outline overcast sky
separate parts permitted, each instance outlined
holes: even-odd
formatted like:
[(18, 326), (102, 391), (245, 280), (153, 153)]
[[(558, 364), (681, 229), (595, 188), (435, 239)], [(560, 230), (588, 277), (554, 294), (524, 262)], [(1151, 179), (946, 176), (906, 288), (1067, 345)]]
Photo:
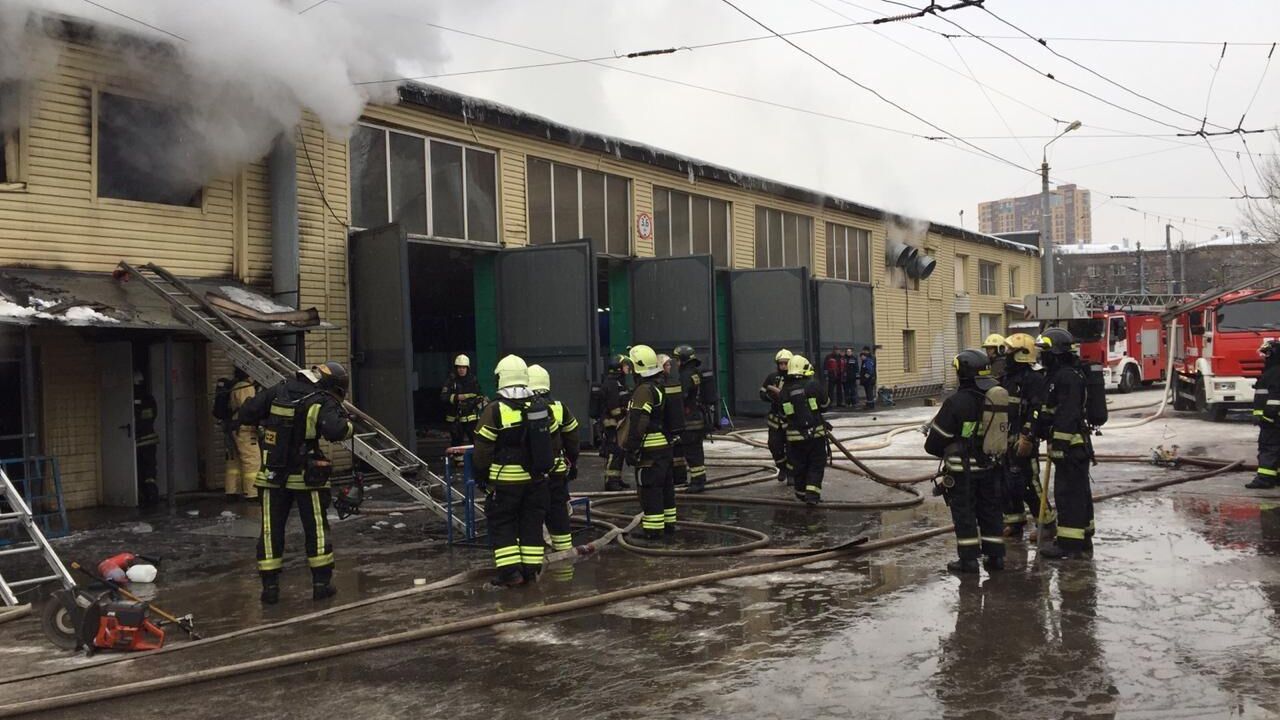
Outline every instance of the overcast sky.
[[(1026, 169), (1038, 168), (1044, 137), (1012, 140), (1009, 135), (1045, 137), (1063, 128), (1053, 118), (1085, 124), (1049, 148), (1053, 178), (1092, 189), (1095, 239), (1164, 242), (1157, 216), (1199, 218), (1184, 225), (1188, 237), (1207, 237), (1218, 224), (1238, 225), (1239, 204), (1224, 200), (1107, 200), (1104, 195), (1225, 197), (1259, 189), (1257, 177), (1238, 137), (1213, 138), (1226, 173), (1200, 138), (1090, 137), (1123, 133), (1166, 136), (1200, 127), (1198, 121), (1140, 99), (1024, 40), (990, 40), (1036, 68), (1153, 120), (1118, 110), (1037, 74), (975, 38), (947, 39), (922, 28), (963, 35), (960, 28), (931, 19), (829, 30), (791, 38), (806, 50), (950, 133), (961, 136)], [(585, 64), (436, 78), (430, 82), (513, 105), (569, 124), (636, 140), (769, 177), (936, 220), (977, 227), (977, 204), (984, 200), (1038, 191), (1038, 175), (930, 141), (724, 96)], [(743, 38), (768, 34), (721, 0), (463, 0), (433, 4), (436, 24), (582, 58)], [(776, 38), (606, 64), (923, 135), (941, 134), (862, 90)], [(987, 0), (989, 10), (1036, 36), (1270, 43), (1280, 38), (1280, 3), (1270, 0), (1077, 0), (1073, 2)], [(1223, 46), (1085, 42), (1050, 41), (1051, 48), (1117, 82), (1198, 119), (1208, 106), (1208, 121), (1234, 129), (1259, 83), (1270, 46), (1230, 46), (1213, 81)], [(905, 11), (886, 0), (733, 0), (743, 9), (779, 33), (840, 24)], [(556, 58), (446, 31), (440, 34), (449, 58), (435, 72), (453, 73), (551, 61)], [(1280, 117), (1280, 63), (1277, 58), (1244, 122), (1247, 128), (1274, 127)], [(1015, 32), (981, 9), (968, 8), (944, 14), (974, 34), (1008, 36)], [(1276, 153), (1274, 134), (1248, 137), (1254, 153)], [(1121, 203), (1149, 211), (1149, 218), (1121, 207)]]

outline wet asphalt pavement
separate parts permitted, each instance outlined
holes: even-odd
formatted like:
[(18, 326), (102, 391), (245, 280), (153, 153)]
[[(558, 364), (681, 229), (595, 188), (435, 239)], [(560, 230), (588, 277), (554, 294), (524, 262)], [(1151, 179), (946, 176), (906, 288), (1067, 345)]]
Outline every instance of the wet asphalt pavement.
[[(955, 551), (948, 536), (892, 549), (662, 593), (591, 608), (47, 714), (43, 717), (212, 718), (216, 717), (501, 718), (727, 718), (1280, 717), (1280, 492), (1244, 492), (1240, 472), (1099, 504), (1097, 552), (1093, 562), (1039, 563), (1025, 544), (1012, 544), (1006, 572), (959, 579), (940, 569)], [(610, 547), (528, 587), (499, 593), (475, 583), (391, 601), (223, 643), (20, 683), (3, 683), (3, 678), (86, 663), (51, 651), (33, 620), (0, 626), (0, 703), (208, 668), (496, 612), (592, 596), (616, 589), (765, 561), (749, 557), (650, 558)], [(199, 503), (199, 518), (153, 519), (145, 533), (130, 518), (59, 542), (61, 552), (95, 558), (117, 549), (158, 550), (167, 557), (156, 599), (169, 609), (194, 611), (207, 635), (310, 612), (305, 565), (295, 556), (286, 567), (285, 601), (265, 611), (258, 605), (250, 555), (252, 520), (218, 518), (219, 500)], [(405, 588), (416, 577), (435, 579), (487, 563), (483, 549), (449, 549), (439, 537), (440, 524), (419, 512), (401, 516), (356, 518), (335, 524), (342, 603)], [(899, 511), (844, 511), (734, 505), (732, 496), (786, 498), (786, 490), (771, 481), (723, 491), (724, 505), (685, 505), (681, 517), (753, 527), (771, 534), (774, 546), (827, 546), (860, 534), (889, 537), (949, 522), (937, 500)], [(1181, 444), (1181, 453), (1246, 458), (1255, 432), (1247, 423), (1212, 424), (1179, 418), (1098, 437), (1099, 452), (1144, 452), (1158, 444)], [(1151, 465), (1104, 464), (1095, 469), (1096, 493), (1168, 476)], [(900, 495), (880, 486), (833, 473), (825, 497), (834, 500), (894, 500)], [(691, 548), (740, 542), (722, 533), (683, 531), (674, 544)], [(909, 433), (888, 449), (866, 452), (867, 456), (917, 453), (921, 436)], [(926, 462), (881, 461), (875, 467), (906, 476), (931, 469)], [(747, 454), (742, 446), (718, 443), (709, 455)]]

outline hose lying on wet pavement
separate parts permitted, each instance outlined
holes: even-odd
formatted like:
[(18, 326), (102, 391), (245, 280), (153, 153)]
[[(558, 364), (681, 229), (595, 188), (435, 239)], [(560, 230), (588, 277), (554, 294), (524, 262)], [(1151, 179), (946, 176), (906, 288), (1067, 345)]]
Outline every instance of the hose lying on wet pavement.
[[(888, 548), (919, 542), (953, 532), (953, 526), (947, 525), (856, 545), (815, 552), (799, 557), (771, 561), (638, 586), (556, 603), (488, 614), (437, 625), (283, 654), (273, 657), (219, 666), (127, 683), (119, 683), (97, 688), (0, 706), (0, 717), (72, 707), (159, 690), (174, 688), (335, 658), (362, 652), (525, 620), (556, 615), (605, 605), (615, 602), (736, 578), (779, 571), (834, 559), (857, 557)], [(1196, 464), (1218, 464), (1211, 469), (1196, 474), (1135, 485), (1094, 497), (1099, 501), (1208, 478), (1243, 468), (1245, 463), (1202, 458)], [(471, 578), (475, 570), (420, 588), (414, 588), (278, 623), (274, 627), (412, 594), (468, 582), (469, 578), (451, 583), (459, 577)], [(176, 646), (175, 650), (244, 635), (268, 627), (260, 627)], [(164, 652), (168, 648), (124, 660), (140, 662)], [(30, 680), (58, 673), (47, 673), (41, 676), (26, 676)], [(735, 499), (725, 497), (724, 502), (732, 503)], [(76, 668), (87, 669), (101, 664)]]

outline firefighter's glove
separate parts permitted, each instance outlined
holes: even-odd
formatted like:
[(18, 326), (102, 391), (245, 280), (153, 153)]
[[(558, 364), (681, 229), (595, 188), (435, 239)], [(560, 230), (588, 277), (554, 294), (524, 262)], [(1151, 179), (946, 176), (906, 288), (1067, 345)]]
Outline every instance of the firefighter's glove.
[(1036, 442), (1028, 435), (1022, 434), (1018, 436), (1015, 445), (1015, 455), (1019, 458), (1030, 458), (1036, 453)]
[(567, 480), (572, 481), (577, 479), (579, 470), (577, 464), (569, 466), (567, 474)]

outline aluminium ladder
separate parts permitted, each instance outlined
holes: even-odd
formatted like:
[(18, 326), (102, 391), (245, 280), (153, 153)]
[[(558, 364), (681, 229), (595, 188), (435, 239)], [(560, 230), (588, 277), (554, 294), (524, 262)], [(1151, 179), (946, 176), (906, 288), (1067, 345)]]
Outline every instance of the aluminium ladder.
[(28, 541), (19, 541), (0, 550), (0, 557), (37, 552), (42, 554), (52, 574), (38, 577), (9, 581), (0, 572), (0, 599), (7, 607), (15, 607), (19, 605), (14, 589), (37, 585), (58, 580), (64, 589), (70, 590), (75, 587), (75, 582), (52, 548), (34, 520), (30, 509), (4, 470), (0, 467), (0, 499), (4, 500), (7, 507), (0, 507), (0, 525), (20, 524), (28, 536)]
[[(204, 299), (197, 291), (161, 267), (151, 263), (135, 267), (121, 260), (118, 272), (135, 278), (169, 303), (177, 317), (207, 338), (226, 353), (235, 365), (264, 387), (272, 387), (302, 371), (297, 365), (273, 347)], [(355, 455), (438, 516), (465, 531), (463, 520), (455, 513), (449, 513), (445, 504), (432, 495), (433, 491), (455, 503), (466, 503), (465, 495), (431, 471), (425, 462), (400, 443), (393, 434), (374, 419), (345, 401), (343, 406), (352, 416), (356, 431), (351, 439), (343, 442)], [(483, 512), (477, 506), (475, 518), (483, 519)]]

